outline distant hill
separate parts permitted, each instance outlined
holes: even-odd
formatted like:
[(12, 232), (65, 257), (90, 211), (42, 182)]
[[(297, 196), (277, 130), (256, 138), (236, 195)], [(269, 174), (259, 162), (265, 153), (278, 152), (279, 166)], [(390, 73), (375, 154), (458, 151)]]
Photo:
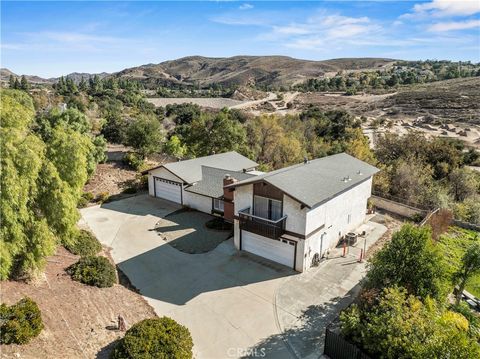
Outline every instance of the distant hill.
[(391, 59), (371, 58), (345, 59), (336, 59), (321, 61), (302, 60), (284, 56), (238, 56), (226, 58), (212, 58), (197, 56), (192, 56), (155, 64), (150, 64), (126, 69), (115, 74), (119, 77), (136, 79), (148, 84), (177, 83), (206, 85), (215, 83), (225, 85), (290, 85), (309, 78), (323, 76), (329, 72), (337, 72), (343, 70), (376, 69), (388, 66), (395, 61)]
[[(32, 75), (25, 75), (26, 79), (31, 83), (40, 84), (49, 84), (53, 83), (57, 80), (55, 79), (45, 79), (38, 76)], [(22, 76), (17, 74), (16, 74), (11, 71), (10, 70), (5, 68), (1, 68), (0, 71), (0, 76), (1, 82), (8, 82), (10, 76), (12, 75), (12, 76), (20, 78)]]
[[(129, 68), (116, 73), (109, 74), (104, 72), (96, 75), (100, 77), (114, 76), (120, 78), (127, 78), (139, 80), (147, 86), (170, 85), (175, 84), (182, 85), (199, 85), (220, 84), (226, 86), (261, 85), (290, 85), (314, 77), (319, 77), (329, 73), (345, 70), (377, 69), (389, 66), (397, 60), (380, 58), (358, 58), (336, 59), (321, 61), (302, 60), (284, 56), (237, 56), (226, 58), (214, 58), (198, 56), (191, 56), (155, 64), (150, 64)], [(64, 76), (74, 79), (77, 83), (83, 78), (87, 80), (96, 74), (75, 72)], [(40, 77), (27, 75), (27, 79), (33, 83), (55, 83), (59, 78), (44, 79)], [(0, 72), (2, 81), (7, 81), (10, 75), (20, 77), (7, 69), (1, 69)]]

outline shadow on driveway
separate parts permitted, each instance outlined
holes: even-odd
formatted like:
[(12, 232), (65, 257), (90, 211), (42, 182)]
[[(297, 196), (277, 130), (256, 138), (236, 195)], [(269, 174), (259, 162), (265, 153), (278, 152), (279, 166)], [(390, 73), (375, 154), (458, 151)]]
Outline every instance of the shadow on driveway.
[(254, 283), (258, 283), (298, 274), (287, 267), (266, 265), (254, 261), (242, 254), (237, 253), (230, 240), (221, 244), (214, 250), (205, 254), (192, 255), (183, 253), (168, 245), (162, 245), (126, 260), (118, 264), (120, 268), (129, 278), (133, 286), (139, 289), (143, 296), (178, 305), (183, 305), (203, 293), (244, 286)]
[(212, 250), (225, 240), (232, 236), (232, 230), (216, 230), (207, 228), (205, 223), (216, 217), (197, 211), (177, 211), (159, 220), (154, 230), (159, 233), (157, 234), (173, 247), (182, 252), (192, 254), (206, 253)]
[(321, 305), (310, 305), (304, 310), (298, 319), (298, 324), (286, 330), (282, 333), (270, 336), (247, 350), (246, 355), (242, 358), (249, 358), (258, 357), (260, 353), (265, 358), (278, 358), (286, 346), (290, 352), (293, 358), (316, 357), (320, 357), (323, 353), (326, 327), (337, 318), (340, 312), (351, 304), (357, 296), (362, 284), (360, 282), (344, 296), (332, 298), (328, 301)]

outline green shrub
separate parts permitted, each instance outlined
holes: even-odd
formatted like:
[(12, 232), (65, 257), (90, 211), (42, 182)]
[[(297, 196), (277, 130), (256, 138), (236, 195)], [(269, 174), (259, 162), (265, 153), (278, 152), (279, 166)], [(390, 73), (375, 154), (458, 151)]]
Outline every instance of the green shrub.
[(77, 208), (85, 208), (89, 202), (85, 198), (81, 197), (78, 200), (77, 204)]
[(91, 201), (94, 199), (94, 194), (91, 192), (85, 192), (82, 194), (82, 198), (83, 198), (88, 201), (90, 202)]
[(93, 256), (100, 252), (102, 248), (101, 244), (91, 232), (84, 230), (80, 230), (76, 236), (72, 244), (66, 245), (67, 250), (74, 254), (82, 256), (82, 257), (87, 256)]
[(210, 220), (205, 223), (205, 226), (210, 229), (221, 230), (233, 230), (233, 224), (226, 221), (222, 218), (218, 217)]
[(32, 299), (25, 297), (15, 304), (10, 306), (3, 304), (0, 307), (0, 344), (24, 344), (29, 342), (33, 338), (39, 335), (44, 326), (41, 317), (41, 312), (36, 303)]
[(135, 194), (137, 192), (137, 188), (133, 186), (132, 187), (128, 187), (123, 190), (123, 193), (128, 194)]
[(126, 333), (112, 353), (111, 358), (116, 359), (158, 358), (168, 358), (183, 359), (192, 358), (192, 354), (193, 342), (189, 330), (172, 319), (167, 317), (146, 319), (133, 325)]
[(98, 194), (96, 198), (96, 202), (102, 203), (108, 201), (109, 197), (110, 197), (108, 192), (102, 192)]
[(123, 161), (124, 163), (133, 169), (137, 171), (141, 169), (144, 165), (144, 162), (142, 158), (138, 155), (132, 152), (129, 152), (124, 156)]
[(77, 205), (78, 208), (82, 208), (86, 207), (88, 203), (92, 201), (94, 198), (94, 197), (93, 193), (89, 192), (84, 192), (80, 198), (79, 199)]
[(111, 264), (107, 258), (99, 256), (98, 257), (92, 256), (86, 256), (88, 257), (83, 257), (76, 263), (67, 268), (67, 272), (71, 275), (72, 279), (88, 285), (100, 287), (100, 288), (111, 287), (116, 281), (116, 274), (115, 267)]

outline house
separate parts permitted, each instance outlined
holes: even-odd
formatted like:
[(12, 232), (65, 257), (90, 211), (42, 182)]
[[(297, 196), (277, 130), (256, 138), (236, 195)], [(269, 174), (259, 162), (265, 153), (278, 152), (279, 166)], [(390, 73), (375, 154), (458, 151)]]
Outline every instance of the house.
[(148, 174), (149, 195), (168, 200), (203, 212), (223, 215), (223, 181), (225, 176), (230, 174), (239, 180), (246, 180), (261, 172), (254, 171), (259, 164), (233, 151), (224, 153), (187, 160), (165, 164), (142, 172), (142, 174)]
[(367, 206), (367, 201), (371, 194), (372, 177), (379, 169), (344, 153), (321, 158), (245, 179), (235, 178), (235, 173), (224, 179), (224, 197), (225, 219), (234, 221), (234, 243), (237, 249), (253, 253), (290, 267), (300, 272), (307, 270), (312, 264), (313, 258), (320, 258), (330, 249), (336, 246), (345, 234), (354, 230), (365, 221)]
[(371, 195), (372, 177), (379, 169), (344, 153), (317, 159), (266, 173), (255, 171), (258, 164), (235, 152), (227, 152), (163, 165), (147, 170), (150, 195), (172, 201), (203, 212), (219, 215), (234, 223), (234, 244), (237, 249), (253, 253), (302, 272), (311, 266), (314, 259), (322, 257), (330, 249), (336, 246), (346, 233), (353, 231), (365, 221), (368, 199)]

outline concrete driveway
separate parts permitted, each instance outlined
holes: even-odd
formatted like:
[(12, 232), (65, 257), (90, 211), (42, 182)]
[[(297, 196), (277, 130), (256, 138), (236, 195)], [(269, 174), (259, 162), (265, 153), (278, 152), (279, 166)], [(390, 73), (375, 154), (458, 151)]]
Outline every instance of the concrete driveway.
[[(364, 276), (364, 263), (357, 263), (355, 252), (345, 258), (324, 261), (319, 267), (303, 274), (299, 274), (287, 268), (257, 257), (239, 253), (235, 249), (231, 239), (223, 242), (210, 252), (201, 254), (190, 254), (179, 251), (166, 243), (154, 228), (160, 219), (177, 210), (179, 206), (166, 201), (142, 195), (106, 204), (82, 209), (82, 224), (90, 228), (102, 243), (112, 248), (111, 252), (113, 259), (154, 309), (159, 316), (169, 316), (189, 328), (193, 338), (195, 357), (209, 359), (247, 357), (278, 358), (319, 358), (323, 352), (322, 335), (328, 322), (335, 317), (339, 310), (351, 302), (359, 281)], [(375, 227), (368, 240), (367, 248), (384, 232), (383, 228)], [(196, 230), (196, 221), (189, 222), (186, 216), (182, 228), (192, 227), (190, 232)]]
[[(154, 309), (159, 316), (165, 315), (171, 317), (189, 328), (193, 337), (195, 358), (233, 358), (247, 356), (259, 342), (273, 335), (279, 335), (280, 331), (276, 317), (275, 302), (275, 291), (283, 280), (296, 273), (286, 267), (271, 265), (265, 266), (260, 258), (241, 255), (236, 252), (231, 239), (222, 243), (213, 250), (204, 254), (189, 254), (181, 252), (166, 243), (154, 229), (159, 219), (180, 208), (170, 202), (142, 195), (98, 206), (86, 208), (81, 210), (83, 224), (89, 227), (103, 244), (110, 246), (113, 259)], [(291, 358), (291, 354), (282, 341), (271, 345), (269, 352), (275, 358)], [(262, 354), (259, 348), (257, 354)]]

